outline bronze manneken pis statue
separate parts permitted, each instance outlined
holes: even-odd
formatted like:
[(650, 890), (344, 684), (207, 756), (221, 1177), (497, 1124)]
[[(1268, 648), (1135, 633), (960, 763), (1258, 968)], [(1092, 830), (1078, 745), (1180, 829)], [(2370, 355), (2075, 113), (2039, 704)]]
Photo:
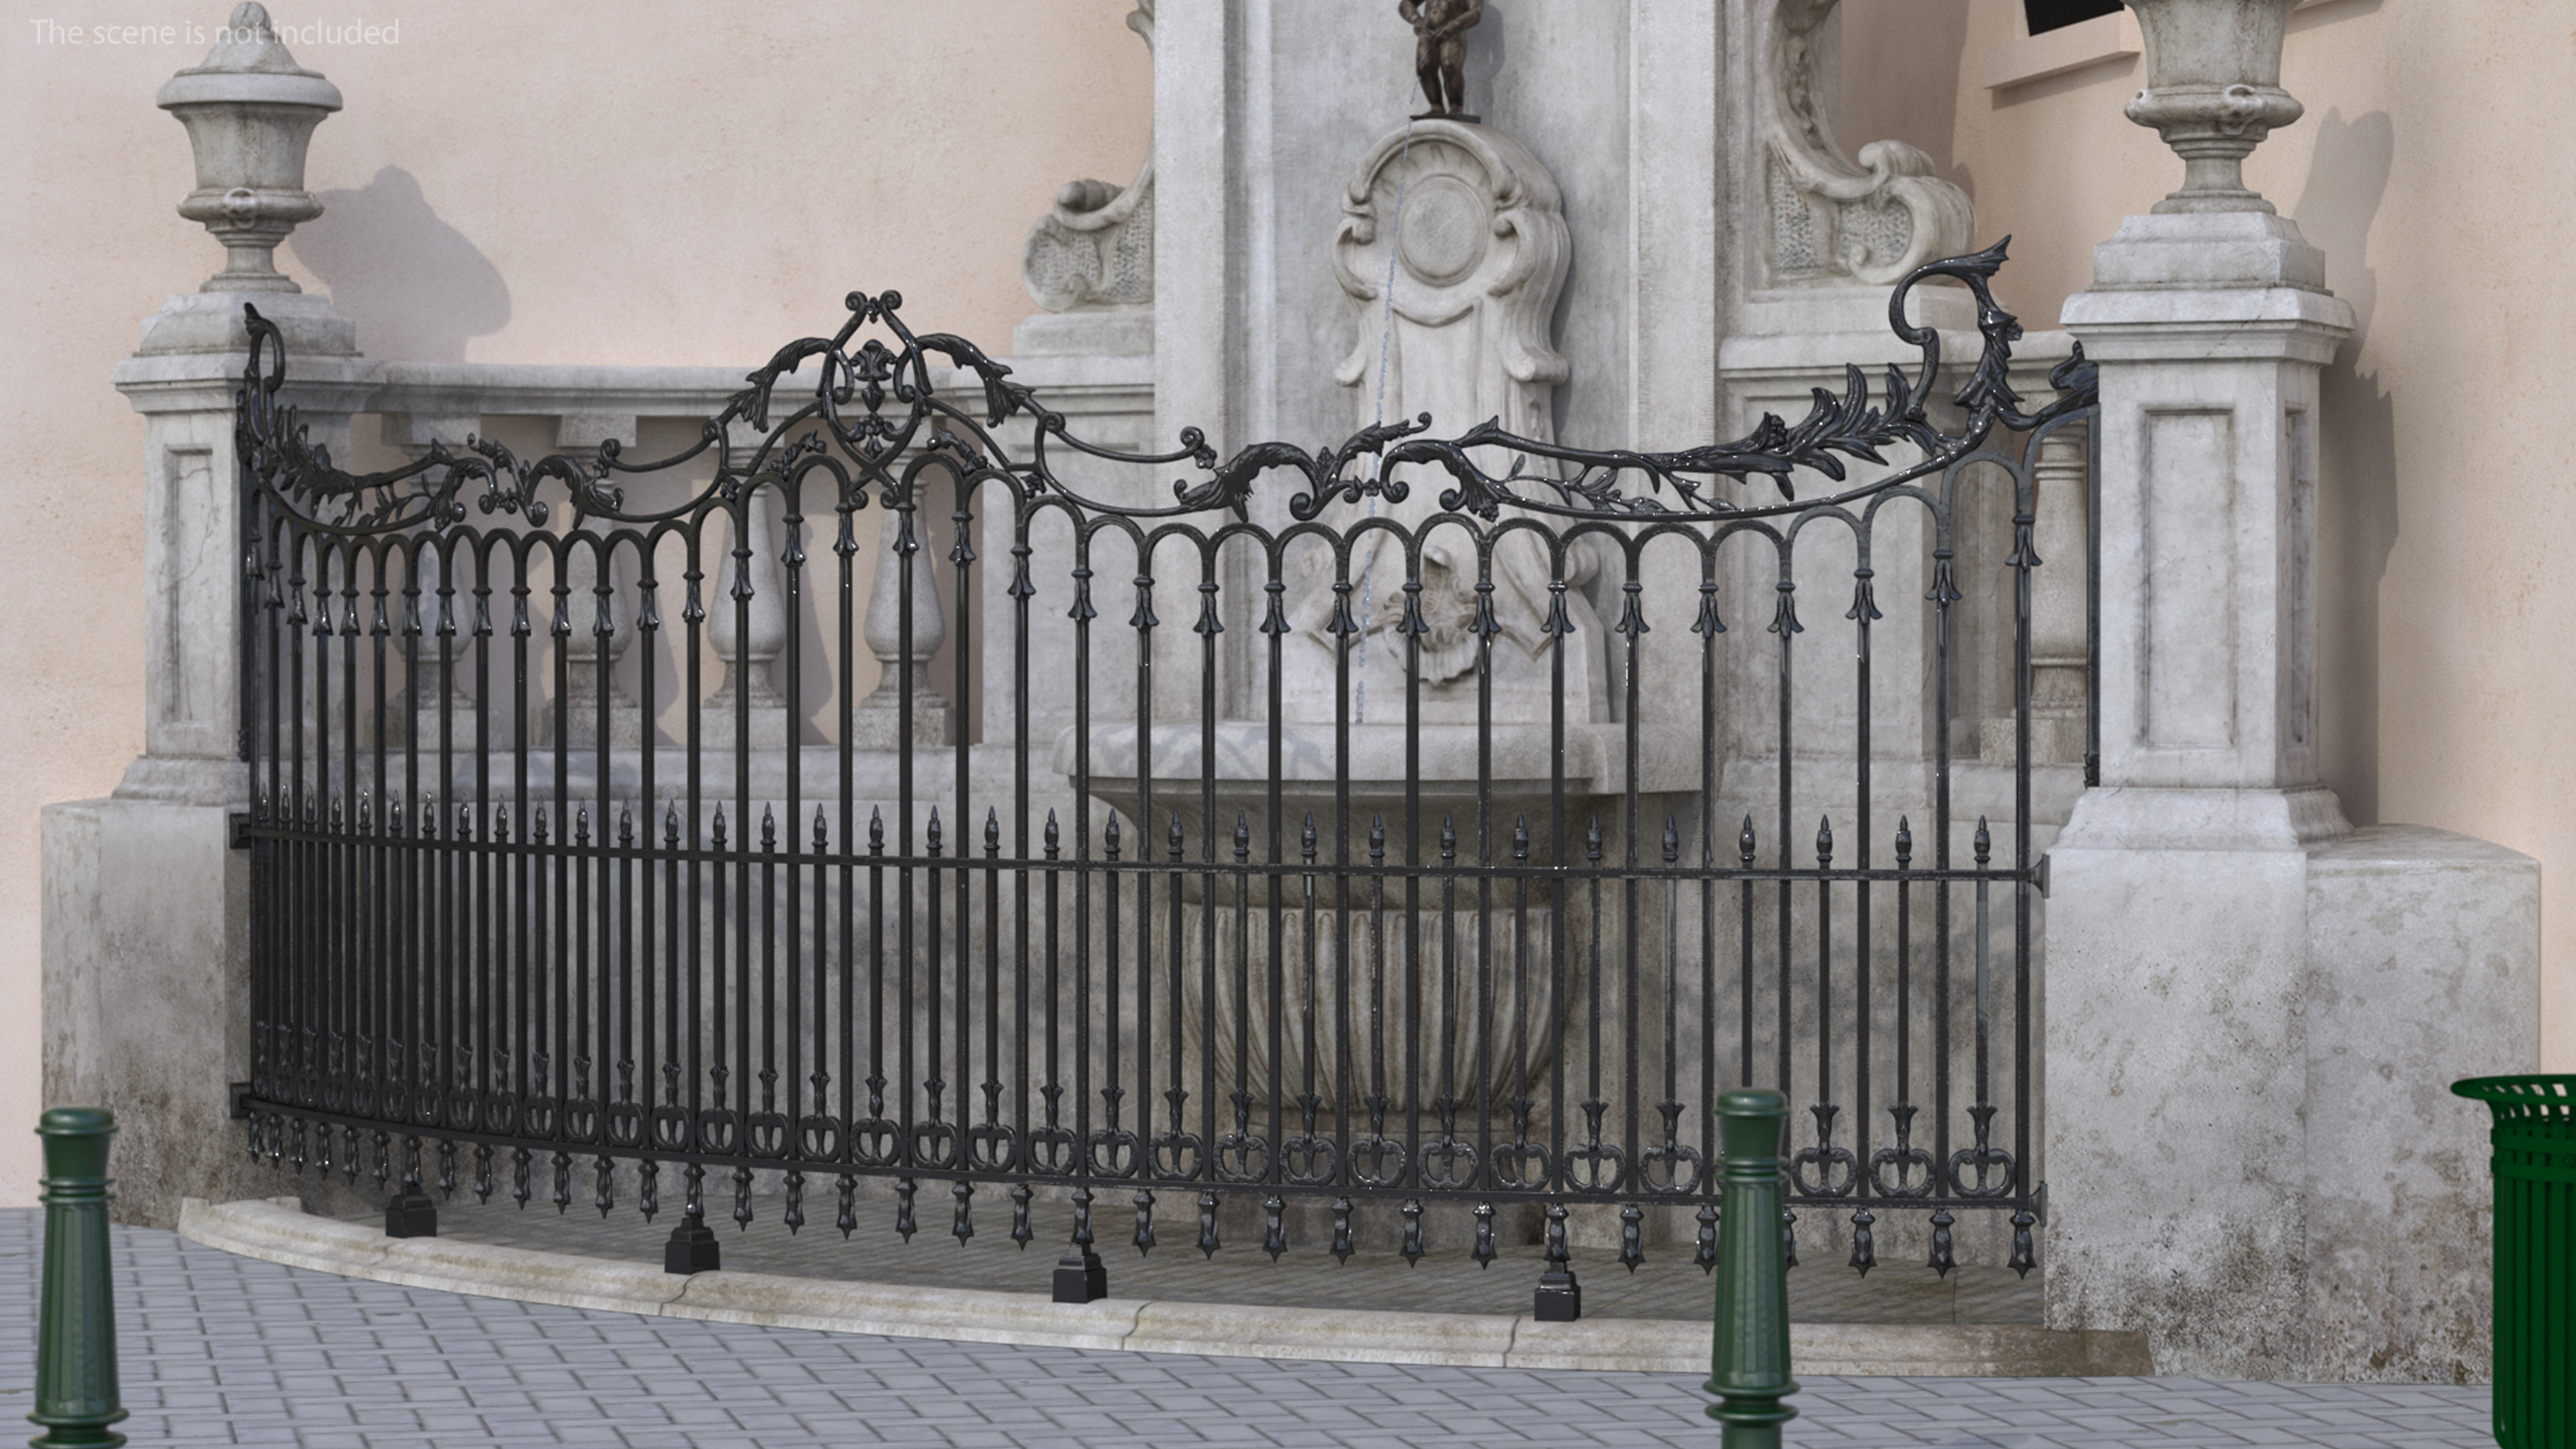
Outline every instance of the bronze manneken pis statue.
[(1418, 119), (1464, 118), (1463, 51), (1462, 34), (1480, 21), (1485, 0), (1399, 0), (1399, 14), (1417, 33), (1417, 75), (1431, 109)]

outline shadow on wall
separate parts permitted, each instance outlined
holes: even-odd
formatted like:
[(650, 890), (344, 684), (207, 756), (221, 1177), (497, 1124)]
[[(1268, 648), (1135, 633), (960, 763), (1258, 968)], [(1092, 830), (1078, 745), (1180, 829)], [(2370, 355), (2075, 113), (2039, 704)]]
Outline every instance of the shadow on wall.
[(2361, 365), (2376, 300), (2376, 274), (2367, 257), (2370, 228), (2382, 203), (2394, 162), (2393, 124), (2385, 111), (2374, 111), (2349, 120), (2333, 109), (2320, 121), (2306, 185), (2291, 214), (2307, 239), (2326, 253), (2330, 288), (2354, 307), (2355, 331), (2322, 374), (2318, 425), (2316, 747), (2321, 772), (2357, 826), (2379, 821), (2379, 586), (2399, 529), (2392, 398)]
[[(1462, 66), (1469, 111), (1494, 111), (1494, 83), (1506, 60), (1506, 27), (1502, 6), (1489, 0), (1482, 21), (1463, 35)], [(1410, 94), (1416, 111), (1427, 104), (1417, 84)]]
[(497, 332), (511, 317), (511, 298), (501, 274), (473, 243), (434, 213), (414, 176), (398, 167), (385, 167), (362, 189), (318, 192), (325, 212), (290, 237), (291, 253), (326, 285), (336, 309), (357, 323), (360, 347), (369, 356), (410, 361), (464, 361), (468, 339)]

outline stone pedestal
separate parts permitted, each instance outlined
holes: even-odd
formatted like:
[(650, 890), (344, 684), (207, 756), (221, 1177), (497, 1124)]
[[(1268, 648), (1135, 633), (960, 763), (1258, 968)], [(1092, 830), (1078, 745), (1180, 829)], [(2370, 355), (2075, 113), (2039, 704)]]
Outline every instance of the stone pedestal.
[(2537, 869), (2530, 860), (2485, 843), (2404, 826), (2353, 833), (2312, 757), (2317, 371), (2349, 328), (2349, 308), (2321, 290), (2322, 260), (2289, 223), (2264, 211), (2134, 217), (2097, 254), (2097, 286), (2069, 301), (2064, 320), (2102, 367), (2101, 788), (2082, 797), (2051, 854), (2046, 1070), (2049, 1326), (2145, 1330), (2160, 1372), (2230, 1377), (2475, 1380), (2487, 1374), (2481, 1207), (2486, 1200), (2479, 1122), (2440, 1100), (2451, 1078), (2533, 1069), (2537, 1058)]
[[(42, 811), (43, 1090), (47, 1101), (97, 1103), (118, 1114), (117, 1218), (166, 1228), (175, 1222), (183, 1195), (220, 1200), (276, 1190), (264, 1172), (254, 1180), (224, 1086), (248, 1077), (248, 855), (229, 849), (232, 815), (248, 808), (246, 770), (236, 761), (241, 499), (231, 425), (244, 354), (222, 348), (247, 300), (267, 314), (281, 301), (300, 302), (314, 340), (342, 339), (338, 354), (298, 354), (283, 400), (295, 404), (315, 441), (347, 456), (349, 415), (362, 402), (366, 367), (347, 350), (348, 327), (322, 301), (278, 293), (185, 295), (145, 324), (146, 352), (119, 364), (114, 381), (146, 420), (147, 746), (110, 798), (53, 804)], [(154, 348), (191, 337), (210, 346), (194, 352)]]

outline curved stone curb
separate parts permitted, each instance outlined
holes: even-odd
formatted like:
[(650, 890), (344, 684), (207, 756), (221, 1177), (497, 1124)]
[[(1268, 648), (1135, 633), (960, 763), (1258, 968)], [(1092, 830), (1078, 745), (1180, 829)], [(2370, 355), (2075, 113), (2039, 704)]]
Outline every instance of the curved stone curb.
[[(1038, 1294), (868, 1284), (730, 1271), (673, 1277), (650, 1265), (439, 1239), (387, 1239), (367, 1225), (304, 1215), (291, 1197), (210, 1205), (193, 1197), (183, 1201), (178, 1231), (183, 1238), (243, 1256), (356, 1278), (468, 1295), (709, 1321), (955, 1341), (1277, 1359), (1493, 1367), (1705, 1373), (1710, 1360), (1710, 1327), (1682, 1321), (1625, 1318), (1544, 1324), (1527, 1317), (1233, 1305), (1110, 1298), (1085, 1305), (1060, 1305)], [(1791, 1360), (1801, 1374), (1939, 1376), (2110, 1376), (2154, 1373), (2142, 1333), (2062, 1332), (2022, 1326), (1795, 1324)]]

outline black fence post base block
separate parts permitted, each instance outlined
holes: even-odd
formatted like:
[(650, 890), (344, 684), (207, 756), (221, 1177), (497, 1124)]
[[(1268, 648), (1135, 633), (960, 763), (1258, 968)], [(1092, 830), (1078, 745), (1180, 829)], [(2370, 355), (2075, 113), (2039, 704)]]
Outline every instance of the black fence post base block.
[(1573, 1322), (1580, 1320), (1582, 1308), (1581, 1286), (1571, 1268), (1553, 1267), (1542, 1276), (1535, 1294), (1534, 1317), (1541, 1322)]
[(1105, 1264), (1095, 1251), (1085, 1247), (1069, 1252), (1060, 1260), (1053, 1273), (1053, 1302), (1080, 1305), (1107, 1297)]
[(720, 1246), (717, 1236), (699, 1214), (685, 1215), (666, 1242), (664, 1266), (666, 1273), (684, 1275), (720, 1270)]
[(436, 1204), (413, 1185), (395, 1194), (388, 1203), (385, 1214), (385, 1234), (391, 1239), (438, 1237), (438, 1216)]

